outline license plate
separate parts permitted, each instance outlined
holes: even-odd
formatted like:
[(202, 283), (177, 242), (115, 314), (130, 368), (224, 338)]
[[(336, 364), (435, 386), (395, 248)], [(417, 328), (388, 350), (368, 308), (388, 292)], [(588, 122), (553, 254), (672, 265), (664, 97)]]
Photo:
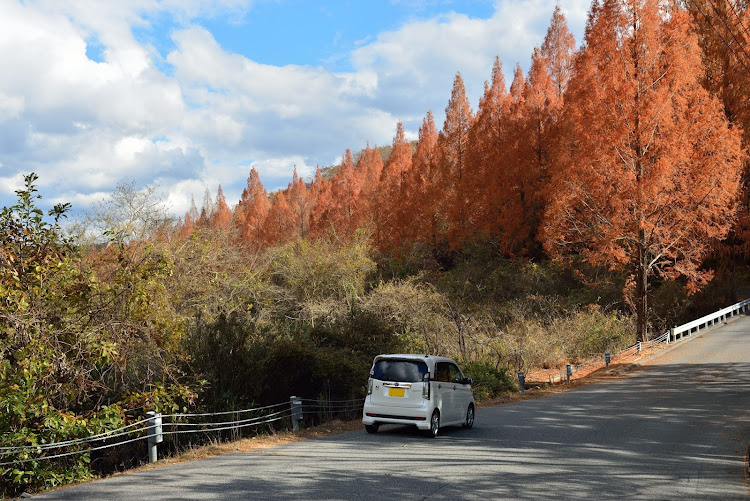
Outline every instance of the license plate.
[(389, 388), (389, 393), (387, 394), (391, 397), (404, 397), (405, 395), (405, 388)]

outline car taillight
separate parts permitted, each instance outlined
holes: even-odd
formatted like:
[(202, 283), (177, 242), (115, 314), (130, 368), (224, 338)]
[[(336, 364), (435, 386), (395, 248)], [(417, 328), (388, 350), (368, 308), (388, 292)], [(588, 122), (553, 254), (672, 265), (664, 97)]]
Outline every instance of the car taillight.
[(423, 387), (422, 394), (423, 398), (429, 400), (430, 398), (430, 385), (429, 381), (427, 381), (423, 383)]
[(371, 395), (372, 394), (373, 382), (372, 378), (369, 378), (368, 380), (368, 384), (367, 395)]

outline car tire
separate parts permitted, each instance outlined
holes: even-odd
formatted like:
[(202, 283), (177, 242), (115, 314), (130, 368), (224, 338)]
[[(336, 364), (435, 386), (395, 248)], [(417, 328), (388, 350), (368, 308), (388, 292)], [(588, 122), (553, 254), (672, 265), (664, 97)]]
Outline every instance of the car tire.
[(365, 426), (367, 433), (372, 434), (378, 433), (377, 432), (379, 428), (379, 424), (373, 424), (369, 425), (370, 424), (366, 425)]
[(470, 403), (467, 410), (465, 423), (462, 426), (467, 429), (473, 428), (475, 416), (475, 412), (474, 405)]
[(440, 414), (438, 410), (434, 410), (430, 420), (430, 429), (426, 430), (425, 435), (430, 438), (435, 438), (439, 432), (440, 424)]

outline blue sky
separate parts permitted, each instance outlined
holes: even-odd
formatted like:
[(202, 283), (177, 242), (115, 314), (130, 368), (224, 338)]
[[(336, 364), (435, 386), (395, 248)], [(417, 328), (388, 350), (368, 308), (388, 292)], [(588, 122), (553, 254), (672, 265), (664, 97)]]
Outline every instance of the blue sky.
[(508, 80), (517, 61), (526, 69), (534, 46), (541, 44), (555, 4), (559, 3), (579, 43), (585, 20), (588, 0), (368, 1), (236, 0), (0, 0), (0, 63), (5, 71), (0, 83), (0, 204), (11, 203), (25, 173), (36, 171), (46, 203), (71, 202), (78, 213), (106, 197), (120, 183), (135, 181), (138, 186), (156, 186), (172, 214), (182, 215), (193, 197), (200, 203), (207, 188), (214, 195), (220, 183), (230, 202), (237, 202), (251, 167), (255, 167), (269, 191), (286, 186), (295, 165), (303, 177), (312, 175), (316, 165), (334, 164), (346, 148), (390, 144), (398, 120), (404, 123), (408, 136), (415, 137), (423, 116), (432, 109), (439, 128), (456, 71), (462, 73), (472, 105), (476, 106), (484, 81), (489, 78), (494, 57), (499, 54)]
[(322, 66), (334, 71), (352, 71), (348, 54), (354, 49), (374, 39), (378, 33), (396, 30), (403, 24), (417, 20), (426, 20), (450, 11), (487, 19), (494, 11), (492, 1), (456, 2), (410, 2), (366, 1), (316, 2), (298, 0), (286, 2), (260, 2), (245, 16), (224, 16), (205, 20), (202, 24), (213, 33), (217, 41), (226, 49), (243, 55), (261, 63), (277, 65), (292, 64)]

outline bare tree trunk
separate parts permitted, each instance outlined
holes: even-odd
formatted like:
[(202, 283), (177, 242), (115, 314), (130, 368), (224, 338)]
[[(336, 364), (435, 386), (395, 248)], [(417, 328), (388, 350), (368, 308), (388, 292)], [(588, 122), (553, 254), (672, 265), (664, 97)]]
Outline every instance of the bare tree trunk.
[(636, 277), (636, 305), (637, 327), (637, 340), (642, 341), (647, 341), (648, 312), (647, 295), (647, 266), (646, 259), (647, 259), (643, 237), (644, 230), (641, 229), (637, 252)]

